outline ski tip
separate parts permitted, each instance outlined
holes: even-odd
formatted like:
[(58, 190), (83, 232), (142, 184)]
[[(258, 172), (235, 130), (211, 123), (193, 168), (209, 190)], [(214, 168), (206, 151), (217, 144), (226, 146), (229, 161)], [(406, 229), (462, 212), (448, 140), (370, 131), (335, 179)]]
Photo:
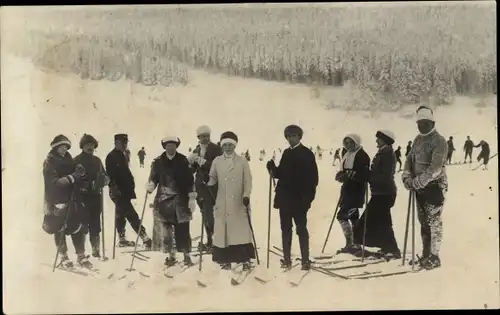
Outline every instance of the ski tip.
[(197, 279), (197, 285), (200, 287), (205, 288), (208, 286), (202, 282), (198, 280)]
[(235, 286), (240, 284), (239, 283), (238, 281), (237, 281), (233, 278), (231, 278), (231, 285)]
[(164, 276), (169, 279), (175, 278), (173, 276), (168, 274), (164, 273)]
[(142, 272), (139, 272), (141, 276), (148, 278), (150, 277), (150, 276)]
[(112, 273), (106, 278), (108, 279), (112, 279), (114, 275), (114, 273)]

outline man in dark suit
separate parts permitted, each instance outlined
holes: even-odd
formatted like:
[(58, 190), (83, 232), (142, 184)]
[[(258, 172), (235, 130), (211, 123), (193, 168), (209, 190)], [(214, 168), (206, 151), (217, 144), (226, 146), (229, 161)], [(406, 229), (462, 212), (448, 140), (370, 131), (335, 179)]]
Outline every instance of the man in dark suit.
[(199, 250), (210, 252), (212, 248), (212, 236), (214, 232), (214, 219), (213, 208), (215, 204), (215, 191), (210, 191), (206, 184), (209, 179), (209, 173), (213, 160), (222, 153), (221, 147), (210, 141), (211, 130), (208, 126), (204, 125), (197, 128), (196, 133), (200, 143), (195, 148), (192, 154), (187, 158), (195, 174), (195, 186), (197, 193), (197, 203), (202, 215), (203, 222), (207, 236), (207, 243), (203, 245)]
[(278, 168), (275, 164), (273, 160), (268, 161), (266, 166), (271, 176), (278, 179), (274, 204), (274, 208), (279, 209), (282, 235), (282, 242), (284, 257), (281, 261), (281, 268), (291, 268), (292, 222), (293, 220), (295, 223), (300, 245), (302, 266), (302, 270), (309, 270), (311, 266), (309, 255), (309, 236), (307, 228), (307, 213), (315, 197), (317, 187), (319, 178), (317, 166), (314, 153), (309, 149), (300, 143), (304, 132), (299, 126), (291, 125), (285, 128), (284, 134), (290, 145), (283, 153)]
[(110, 178), (109, 191), (110, 197), (115, 204), (115, 223), (117, 231), (119, 235), (119, 247), (135, 246), (135, 243), (126, 239), (125, 234), (125, 229), (126, 221), (128, 221), (137, 234), (138, 232), (147, 250), (151, 248), (152, 242), (148, 236), (145, 229), (141, 224), (140, 219), (131, 202), (132, 199), (136, 199), (134, 178), (129, 168), (126, 153), (128, 142), (128, 136), (125, 134), (116, 134), (114, 138), (115, 142), (115, 147), (107, 156), (105, 161), (107, 174)]

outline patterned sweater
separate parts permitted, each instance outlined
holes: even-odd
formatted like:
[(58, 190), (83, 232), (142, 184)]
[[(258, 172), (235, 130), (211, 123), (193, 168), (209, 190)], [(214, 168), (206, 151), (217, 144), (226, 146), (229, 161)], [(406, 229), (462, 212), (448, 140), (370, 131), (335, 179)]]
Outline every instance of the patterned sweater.
[(447, 177), (445, 169), (445, 163), (448, 151), (447, 143), (444, 137), (439, 134), (435, 129), (429, 133), (425, 135), (418, 134), (413, 143), (409, 155), (406, 159), (402, 176), (403, 183), (407, 178), (413, 178), (413, 184), (416, 189), (423, 189), (433, 181), (445, 186), (447, 185)]

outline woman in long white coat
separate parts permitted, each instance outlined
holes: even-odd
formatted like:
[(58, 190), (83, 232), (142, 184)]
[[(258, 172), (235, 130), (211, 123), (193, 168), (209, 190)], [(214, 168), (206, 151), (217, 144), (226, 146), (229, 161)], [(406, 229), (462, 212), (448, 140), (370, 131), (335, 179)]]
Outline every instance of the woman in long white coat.
[(250, 260), (256, 258), (249, 218), (250, 212), (249, 208), (252, 185), (252, 177), (248, 161), (243, 157), (235, 153), (238, 137), (232, 132), (229, 131), (222, 134), (220, 143), (223, 151), (223, 155), (216, 157), (211, 165), (210, 176), (208, 186), (218, 185), (216, 200), (214, 208), (214, 217), (215, 221), (214, 228), (212, 257), (213, 261), (220, 264), (223, 269), (231, 269), (231, 263), (242, 263), (244, 271), (251, 267)]

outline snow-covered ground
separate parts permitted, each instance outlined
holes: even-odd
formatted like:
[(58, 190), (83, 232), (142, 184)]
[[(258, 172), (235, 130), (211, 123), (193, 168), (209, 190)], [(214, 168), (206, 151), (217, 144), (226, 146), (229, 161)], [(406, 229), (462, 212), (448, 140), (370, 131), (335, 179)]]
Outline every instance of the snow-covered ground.
[[(491, 161), (489, 171), (472, 171), (469, 166), (452, 166), (448, 168), (450, 186), (444, 211), (444, 241), (442, 247), (442, 268), (429, 272), (366, 280), (342, 280), (312, 272), (299, 287), (292, 288), (283, 277), (263, 285), (249, 278), (240, 287), (232, 287), (227, 276), (205, 256), (202, 275), (193, 267), (175, 279), (166, 279), (162, 273), (163, 255), (153, 255), (150, 262), (135, 261), (135, 269), (152, 276), (148, 278), (124, 271), (131, 259), (117, 248), (117, 259), (106, 262), (92, 261), (102, 270), (99, 278), (83, 277), (59, 271), (52, 273), (50, 266), (55, 253), (53, 238), (41, 230), (43, 189), (41, 168), (52, 138), (59, 133), (67, 135), (73, 143), (71, 154), (79, 154), (78, 142), (83, 133), (90, 133), (99, 140), (97, 155), (103, 159), (112, 148), (113, 135), (121, 131), (129, 134), (132, 157), (131, 167), (137, 183), (135, 209), (140, 212), (144, 199), (148, 168), (139, 169), (136, 153), (143, 145), (148, 153), (146, 163), (161, 152), (160, 139), (168, 134), (179, 136), (182, 142), (180, 152), (187, 153), (188, 146), (196, 144), (195, 129), (199, 124), (209, 124), (215, 137), (225, 130), (233, 130), (240, 137), (239, 152), (250, 148), (254, 188), (252, 193), (253, 221), (262, 267), (265, 269), (268, 203), (268, 179), (264, 163), (258, 160), (258, 151), (263, 148), (270, 154), (274, 148), (287, 146), (282, 131), (289, 123), (299, 123), (305, 131), (304, 144), (336, 149), (347, 132), (358, 132), (370, 157), (375, 154), (375, 131), (380, 128), (393, 129), (402, 148), (417, 134), (415, 122), (401, 113), (383, 114), (371, 119), (367, 114), (325, 110), (320, 99), (312, 99), (308, 87), (241, 79), (192, 71), (193, 80), (185, 87), (153, 88), (134, 85), (129, 82), (83, 81), (76, 76), (41, 72), (24, 60), (2, 54), (2, 181), (4, 312), (9, 313), (168, 312), (219, 311), (381, 309), (499, 308), (498, 170), (496, 158)], [(470, 99), (459, 99), (456, 105), (436, 110), (437, 128), (446, 137), (453, 135), (458, 149), (469, 134), (476, 143), (481, 139), (488, 141), (496, 154), (496, 107), (484, 107), (480, 115)], [(331, 156), (326, 152), (319, 162), (320, 182), (316, 199), (308, 215), (312, 255), (319, 255), (339, 194), (339, 185), (334, 180), (335, 169), (331, 164)], [(399, 195), (392, 212), (396, 237), (402, 249), (408, 194), (401, 185), (398, 173)], [(105, 206), (107, 255), (111, 258), (114, 208), (105, 191)], [(326, 251), (333, 252), (344, 244), (344, 238), (336, 222)], [(277, 211), (272, 209), (271, 244), (280, 246), (281, 239)], [(191, 225), (192, 237), (200, 234), (200, 215), (198, 211)], [(149, 234), (152, 228), (152, 210), (147, 207), (144, 221)], [(278, 273), (279, 258), (271, 256), (271, 273)], [(416, 224), (416, 252), (420, 254), (419, 222)], [(121, 280), (106, 279), (110, 273), (128, 276)], [(195, 283), (201, 277), (210, 285), (200, 289)], [(400, 262), (378, 265), (370, 269), (390, 268)], [(128, 225), (128, 238), (135, 241), (135, 235)], [(299, 253), (298, 242), (295, 238), (292, 252)], [(74, 250), (68, 238), (70, 253)], [(460, 151), (455, 158), (463, 158)]]

